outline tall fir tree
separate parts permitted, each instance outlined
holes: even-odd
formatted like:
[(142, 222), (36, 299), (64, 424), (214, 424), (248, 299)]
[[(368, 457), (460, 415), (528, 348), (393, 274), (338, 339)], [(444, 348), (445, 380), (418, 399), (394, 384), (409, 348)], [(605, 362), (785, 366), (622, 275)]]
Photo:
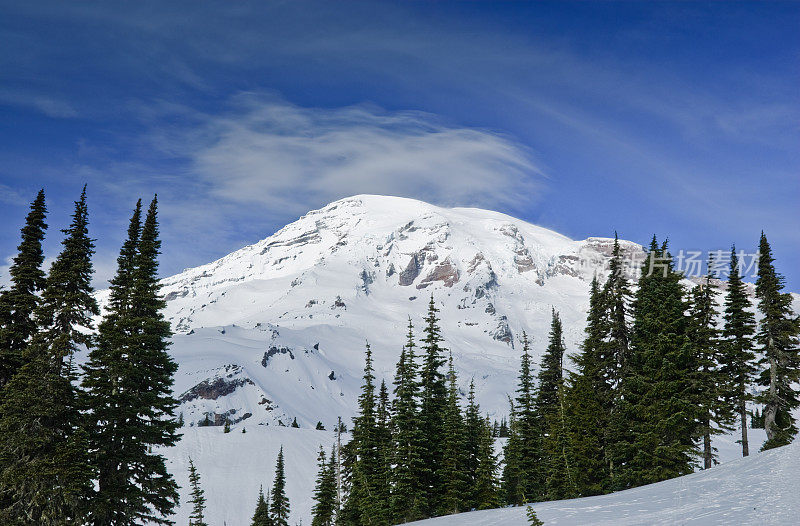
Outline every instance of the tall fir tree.
[(595, 384), (594, 387), (600, 389), (599, 395), (607, 410), (608, 420), (605, 430), (606, 457), (610, 479), (614, 479), (616, 473), (615, 462), (619, 462), (614, 444), (622, 444), (626, 442), (626, 418), (623, 413), (628, 404), (624, 399), (624, 381), (631, 358), (631, 327), (629, 320), (632, 298), (629, 281), (625, 273), (622, 249), (616, 232), (609, 266), (609, 276), (603, 288), (601, 302), (606, 325), (597, 325), (597, 329), (605, 329), (604, 338), (605, 344), (594, 347), (600, 369), (599, 374), (604, 381)]
[(387, 384), (382, 380), (378, 392), (378, 398), (376, 408), (375, 446), (376, 464), (376, 471), (374, 475), (374, 484), (373, 505), (376, 509), (377, 523), (389, 523), (391, 500), (391, 475), (393, 456), (391, 417), (391, 410)]
[(200, 476), (191, 458), (189, 458), (189, 477), (192, 511), (189, 517), (189, 526), (208, 526), (205, 521), (204, 516), (206, 501), (203, 490), (200, 483)]
[(762, 315), (756, 339), (764, 358), (760, 361), (762, 369), (757, 382), (765, 389), (760, 393), (758, 401), (764, 406), (763, 415), (767, 439), (761, 449), (765, 450), (789, 444), (797, 433), (796, 420), (792, 412), (800, 405), (800, 393), (796, 386), (800, 376), (800, 319), (792, 310), (792, 299), (790, 294), (782, 292), (784, 285), (784, 278), (775, 269), (771, 246), (762, 231), (759, 246), (758, 276), (756, 282), (756, 296), (758, 300), (758, 309)]
[(263, 487), (260, 487), (259, 494), (253, 518), (252, 519), (251, 526), (273, 526), (273, 523), (269, 513), (269, 505), (266, 499), (263, 491)]
[(157, 217), (157, 199), (153, 198), (144, 223), (140, 224), (141, 202), (137, 203), (128, 231), (128, 238), (121, 249), (116, 276), (112, 279), (108, 310), (99, 328), (97, 347), (92, 350), (85, 368), (84, 385), (87, 390), (86, 405), (89, 410), (90, 450), (94, 466), (98, 472), (98, 485), (91, 504), (91, 521), (95, 526), (136, 524), (148, 521), (157, 524), (172, 524), (167, 517), (173, 513), (178, 501), (177, 485), (167, 470), (164, 457), (151, 451), (155, 447), (168, 447), (176, 444), (178, 424), (173, 414), (178, 402), (172, 397), (172, 384), (177, 365), (167, 352), (171, 330), (162, 313), (165, 303), (159, 292), (157, 259), (160, 252)]
[(712, 279), (713, 257), (708, 261), (708, 271), (703, 282), (695, 286), (691, 293), (688, 333), (693, 350), (696, 369), (693, 375), (695, 383), (695, 394), (700, 411), (698, 435), (702, 441), (703, 468), (708, 469), (717, 463), (715, 449), (712, 445), (712, 436), (731, 431), (735, 415), (733, 405), (726, 394), (730, 391), (729, 385), (730, 381), (722, 369), (722, 353), (716, 319), (717, 306), (716, 297), (716, 288)]
[(386, 512), (386, 503), (375, 497), (380, 494), (380, 483), (383, 479), (377, 445), (378, 430), (374, 372), (372, 364), (372, 353), (369, 344), (366, 344), (365, 363), (362, 390), (358, 400), (360, 412), (353, 419), (353, 429), (351, 439), (343, 450), (345, 457), (345, 466), (350, 488), (338, 522), (345, 524), (383, 524), (387, 521)]
[(581, 352), (571, 357), (576, 367), (570, 375), (569, 382), (565, 397), (570, 442), (574, 457), (574, 468), (576, 492), (580, 496), (602, 495), (610, 486), (610, 462), (608, 448), (608, 437), (613, 389), (610, 377), (606, 375), (603, 358), (608, 328), (605, 306), (605, 294), (601, 289), (596, 275), (591, 283), (589, 309), (585, 331), (586, 335), (581, 347)]
[(312, 508), (312, 526), (333, 526), (335, 523), (336, 507), (336, 454), (334, 447), (327, 462), (324, 451), (321, 447), (318, 458), (318, 471), (314, 493), (314, 504)]
[(464, 416), (464, 440), (465, 470), (465, 483), (467, 489), (465, 503), (468, 509), (474, 509), (478, 507), (478, 491), (477, 478), (480, 460), (480, 448), (483, 429), (483, 420), (480, 415), (480, 408), (475, 398), (474, 378), (470, 382), (467, 400), (467, 405)]
[(447, 397), (443, 418), (444, 434), (444, 442), (442, 462), (439, 474), (439, 478), (443, 484), (441, 500), (438, 511), (439, 515), (454, 514), (464, 510), (466, 505), (465, 496), (467, 489), (464, 426), (459, 400), (456, 375), (451, 354), (449, 355), (447, 381), (448, 382)]
[(487, 416), (481, 423), (478, 435), (477, 464), (472, 487), (473, 509), (491, 509), (499, 507), (501, 503), (499, 491), (499, 482), (497, 476), (497, 457), (494, 452), (494, 441), (491, 431), (491, 425)]
[(441, 504), (444, 487), (443, 481), (439, 478), (444, 451), (444, 416), (447, 399), (447, 389), (445, 377), (442, 371), (445, 361), (443, 354), (441, 330), (433, 296), (431, 296), (423, 330), (424, 336), (422, 340), (423, 360), (420, 377), (421, 393), (419, 420), (422, 441), (421, 456), (426, 467), (424, 483), (428, 497), (428, 515), (434, 515)]
[(523, 331), (523, 346), (515, 404), (511, 404), (511, 416), (510, 435), (504, 450), (504, 465), (502, 481), (503, 493), (508, 504), (519, 505), (542, 498), (544, 494), (544, 473), (541, 465), (542, 457), (542, 427), (536, 408), (536, 393), (534, 377), (531, 368), (530, 345), (527, 333)]
[(503, 464), (500, 489), (501, 497), (505, 504), (514, 506), (521, 505), (527, 502), (524, 490), (525, 485), (524, 474), (522, 467), (522, 435), (517, 414), (517, 410), (513, 399), (509, 396), (509, 435), (503, 449)]
[(276, 464), (275, 477), (271, 491), (269, 514), (273, 526), (288, 526), (288, 521), (290, 510), (290, 503), (285, 491), (285, 470), (283, 449), (282, 445), (277, 456)]
[(722, 332), (720, 364), (722, 374), (729, 379), (726, 397), (731, 403), (738, 414), (741, 433), (742, 456), (749, 456), (749, 447), (746, 403), (751, 400), (749, 387), (755, 371), (755, 358), (753, 337), (755, 333), (755, 320), (745, 286), (742, 280), (738, 258), (734, 246), (731, 250), (729, 275), (723, 313), (724, 322)]
[(624, 373), (630, 352), (630, 345), (629, 306), (632, 296), (628, 279), (625, 273), (623, 254), (616, 231), (612, 253), (609, 265), (609, 276), (603, 288), (603, 308), (606, 312), (607, 320), (607, 326), (606, 345), (602, 347), (601, 357), (603, 364), (603, 373), (608, 379), (611, 386), (616, 386)]
[(21, 232), (21, 241), (9, 270), (10, 288), (0, 291), (0, 397), (2, 397), (2, 387), (8, 383), (24, 362), (23, 352), (37, 328), (34, 314), (39, 302), (38, 295), (45, 286), (46, 277), (42, 267), (44, 260), (42, 244), (47, 226), (45, 222), (47, 212), (44, 191), (40, 190), (31, 205)]
[(93, 243), (88, 236), (88, 215), (84, 188), (62, 242), (62, 250), (51, 267), (35, 316), (38, 327), (23, 355), (24, 364), (5, 387), (5, 396), (0, 407), (0, 500), (3, 504), (0, 519), (3, 524), (31, 524), (52, 525), (83, 524), (86, 514), (86, 500), (91, 490), (92, 473), (86, 453), (87, 446), (86, 435), (81, 428), (81, 416), (74, 379), (73, 354), (82, 346), (91, 346), (91, 317), (99, 312), (91, 287)]
[(394, 466), (392, 472), (391, 522), (396, 523), (405, 523), (423, 518), (427, 509), (426, 493), (424, 484), (426, 479), (426, 467), (423, 462), (422, 453), (423, 442), (418, 420), (419, 379), (414, 350), (415, 345), (412, 322), (409, 318), (407, 340), (403, 348), (397, 365), (394, 383), (394, 409), (392, 418), (393, 436)]
[(573, 458), (567, 425), (564, 397), (563, 361), (565, 353), (563, 329), (559, 314), (553, 309), (548, 347), (543, 357), (539, 375), (539, 389), (536, 403), (538, 416), (541, 422), (540, 427), (544, 430), (543, 445), (545, 480), (545, 497), (554, 500), (574, 497), (577, 493), (574, 471)]
[(692, 373), (697, 369), (689, 339), (684, 288), (681, 284), (682, 275), (674, 270), (672, 257), (667, 250), (666, 242), (659, 247), (654, 236), (647, 258), (644, 262), (633, 307), (634, 321), (631, 339), (632, 351), (619, 386), (621, 394), (618, 398), (619, 414), (614, 423), (625, 426), (615, 431), (615, 490), (651, 483), (690, 473), (697, 454), (695, 441), (699, 409), (693, 389)]

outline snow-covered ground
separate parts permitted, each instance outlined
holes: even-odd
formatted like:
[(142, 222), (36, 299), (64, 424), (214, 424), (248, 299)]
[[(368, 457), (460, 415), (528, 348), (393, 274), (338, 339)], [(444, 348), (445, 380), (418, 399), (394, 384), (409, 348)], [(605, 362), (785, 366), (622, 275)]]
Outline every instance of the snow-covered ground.
[[(715, 439), (722, 463), (710, 470), (649, 486), (610, 495), (533, 505), (546, 525), (639, 524), (799, 524), (791, 519), (800, 509), (800, 444), (764, 453), (755, 453), (746, 459), (741, 459), (741, 449), (732, 435)], [(239, 427), (226, 435), (221, 427), (186, 428), (180, 444), (164, 452), (168, 459), (168, 466), (181, 487), (181, 507), (174, 518), (177, 524), (187, 524), (189, 512), (188, 458), (192, 458), (201, 476), (202, 485), (208, 499), (207, 522), (212, 525), (247, 526), (254, 510), (259, 485), (266, 492), (272, 483), (277, 455), (280, 447), (284, 448), (288, 494), (291, 504), (291, 524), (310, 524), (313, 488), (316, 475), (318, 450), (321, 445), (328, 455), (335, 438), (333, 432), (268, 426), (245, 427), (246, 433)], [(475, 512), (421, 522), (427, 526), (447, 526), (452, 524), (497, 525), (525, 524), (523, 508)], [(749, 430), (753, 450), (757, 451), (764, 438), (764, 430)]]
[[(800, 524), (800, 444), (796, 443), (782, 448), (727, 462), (711, 469), (655, 484), (607, 495), (562, 501), (550, 502), (532, 505), (546, 526), (571, 526), (608, 525), (613, 526), (654, 525), (738, 525), (787, 526)], [(421, 526), (446, 526), (457, 525), (488, 526), (527, 525), (524, 507), (473, 512), (412, 523)]]

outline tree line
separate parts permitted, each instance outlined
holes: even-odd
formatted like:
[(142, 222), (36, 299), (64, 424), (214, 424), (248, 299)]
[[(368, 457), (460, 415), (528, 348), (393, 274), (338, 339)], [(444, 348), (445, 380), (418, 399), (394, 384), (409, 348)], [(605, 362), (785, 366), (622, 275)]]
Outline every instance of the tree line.
[[(625, 272), (619, 241), (615, 238), (608, 276), (603, 284), (596, 276), (592, 281), (585, 337), (578, 352), (567, 356), (560, 315), (553, 309), (548, 344), (535, 375), (528, 336), (523, 330), (518, 386), (509, 400), (508, 434), (500, 463), (494, 451), (493, 427), (480, 411), (471, 381), (465, 405), (458, 390), (451, 357), (446, 358), (434, 299), (430, 299), (418, 358), (411, 320), (395, 373), (392, 400), (385, 382), (376, 385), (370, 348), (367, 344), (362, 389), (350, 441), (326, 459), (322, 451), (314, 494), (313, 525), (386, 525), (472, 510), (602, 494), (652, 483), (712, 467), (717, 461), (711, 437), (741, 427), (742, 455), (749, 455), (747, 404), (755, 402), (764, 407), (757, 419), (768, 435), (763, 450), (791, 443), (798, 430), (792, 412), (800, 403), (797, 382), (800, 378), (800, 321), (791, 308), (791, 296), (783, 291), (784, 279), (775, 269), (771, 247), (762, 232), (755, 292), (758, 324), (740, 270), (735, 248), (731, 249), (730, 274), (722, 299), (720, 283), (712, 274), (713, 261), (701, 283), (686, 288), (681, 273), (675, 270), (667, 244), (652, 240), (634, 290)], [(563, 363), (567, 357), (575, 364), (569, 372)]]
[[(91, 318), (101, 314), (92, 287), (94, 241), (88, 234), (88, 214), (85, 186), (63, 236), (60, 252), (46, 273), (42, 243), (47, 229), (45, 195), (41, 190), (31, 205), (21, 232), (21, 241), (9, 271), (11, 284), (0, 292), (0, 523), (11, 525), (94, 525), (173, 524), (168, 518), (178, 504), (178, 486), (166, 469), (164, 457), (153, 448), (173, 446), (179, 438), (174, 410), (178, 404), (170, 391), (177, 366), (167, 352), (171, 330), (162, 313), (165, 303), (158, 290), (158, 259), (161, 249), (155, 196), (145, 212), (140, 199), (136, 204), (111, 284), (106, 311), (95, 332)], [(75, 366), (74, 353), (88, 349), (88, 362), (82, 367)]]

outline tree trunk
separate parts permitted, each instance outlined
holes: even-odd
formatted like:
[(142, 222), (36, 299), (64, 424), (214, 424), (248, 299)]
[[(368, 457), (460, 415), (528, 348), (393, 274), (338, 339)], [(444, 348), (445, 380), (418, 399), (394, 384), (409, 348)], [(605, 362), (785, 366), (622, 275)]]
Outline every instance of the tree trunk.
[(764, 420), (764, 428), (766, 432), (768, 441), (773, 439), (774, 433), (773, 427), (775, 423), (777, 410), (778, 410), (778, 401), (776, 381), (777, 371), (777, 362), (773, 355), (769, 360), (770, 362), (770, 373), (769, 396), (763, 412)]
[(704, 427), (703, 445), (703, 449), (704, 469), (708, 469), (712, 467), (713, 463), (712, 448), (711, 444), (710, 427), (710, 420), (708, 416), (706, 416), (703, 423)]
[(742, 453), (743, 457), (749, 456), (749, 448), (747, 432), (747, 418), (746, 407), (744, 399), (742, 398), (739, 403), (739, 412), (741, 420), (741, 425), (742, 437), (741, 441), (742, 445)]

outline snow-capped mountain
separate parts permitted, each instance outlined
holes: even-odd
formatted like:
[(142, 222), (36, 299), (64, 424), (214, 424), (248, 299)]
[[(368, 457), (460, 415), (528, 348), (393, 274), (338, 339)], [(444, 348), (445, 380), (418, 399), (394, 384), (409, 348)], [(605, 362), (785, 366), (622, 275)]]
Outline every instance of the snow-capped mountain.
[[(419, 329), (431, 295), (440, 311), (444, 338), (452, 353), (462, 389), (473, 377), (482, 407), (491, 412), (506, 412), (506, 394), (512, 392), (520, 354), (519, 341), (524, 329), (532, 339), (535, 355), (544, 350), (553, 307), (562, 315), (569, 349), (575, 352), (582, 335), (588, 302), (588, 287), (594, 272), (603, 272), (613, 241), (604, 237), (577, 241), (500, 213), (477, 209), (443, 208), (411, 199), (363, 195), (337, 201), (307, 214), (266, 239), (215, 261), (163, 280), (168, 316), (176, 333), (171, 350), (181, 366), (175, 382), (187, 425), (197, 424), (207, 417), (218, 425), (226, 419), (246, 426), (296, 422), (308, 428), (320, 421), (330, 429), (339, 415), (349, 421), (359, 389), (365, 342), (371, 343), (378, 377), (390, 381), (403, 343), (409, 317)], [(643, 254), (640, 245), (622, 241), (623, 248), (632, 259)]]

